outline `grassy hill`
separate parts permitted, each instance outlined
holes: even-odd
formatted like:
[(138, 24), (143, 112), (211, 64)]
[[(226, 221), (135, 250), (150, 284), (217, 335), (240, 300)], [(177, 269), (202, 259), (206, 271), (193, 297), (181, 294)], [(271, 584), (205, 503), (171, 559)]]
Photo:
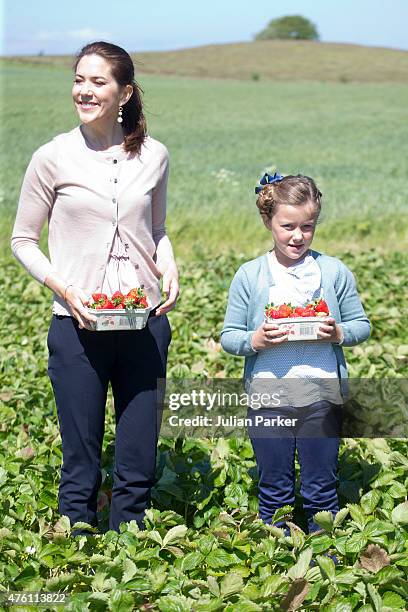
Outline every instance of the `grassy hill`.
[[(408, 73), (408, 51), (343, 44), (322, 43), (307, 41), (286, 41), (280, 40), (218, 45), (211, 45), (165, 52), (133, 53), (133, 57), (137, 64), (139, 73), (183, 76), (238, 79), (242, 80), (311, 81), (380, 83), (387, 82), (407, 83)], [(60, 67), (70, 67), (74, 59), (70, 56), (46, 56), (30, 57), (22, 56), (13, 58), (3, 58), (3, 62), (22, 64), (36, 64)]]

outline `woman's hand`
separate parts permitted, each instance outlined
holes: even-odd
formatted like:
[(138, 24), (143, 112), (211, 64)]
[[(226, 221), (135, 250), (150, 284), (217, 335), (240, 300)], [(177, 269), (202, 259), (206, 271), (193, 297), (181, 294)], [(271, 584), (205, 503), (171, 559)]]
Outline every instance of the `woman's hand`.
[(179, 284), (178, 271), (176, 266), (172, 265), (167, 268), (163, 274), (163, 291), (167, 297), (166, 301), (162, 304), (156, 309), (156, 316), (160, 315), (165, 314), (175, 307), (179, 294)]
[(74, 317), (78, 322), (80, 330), (84, 328), (90, 331), (94, 331), (89, 322), (96, 322), (96, 317), (88, 313), (85, 303), (88, 298), (83, 290), (73, 285), (69, 285), (65, 292), (65, 300), (69, 307)]
[(338, 343), (342, 341), (343, 337), (343, 333), (341, 327), (337, 325), (334, 318), (331, 317), (324, 321), (323, 321), (317, 333), (318, 336), (318, 340), (323, 341)]
[(269, 348), (274, 345), (280, 344), (288, 340), (288, 333), (284, 331), (279, 331), (279, 326), (273, 323), (264, 322), (254, 333), (251, 340), (252, 348), (256, 351), (263, 350)]

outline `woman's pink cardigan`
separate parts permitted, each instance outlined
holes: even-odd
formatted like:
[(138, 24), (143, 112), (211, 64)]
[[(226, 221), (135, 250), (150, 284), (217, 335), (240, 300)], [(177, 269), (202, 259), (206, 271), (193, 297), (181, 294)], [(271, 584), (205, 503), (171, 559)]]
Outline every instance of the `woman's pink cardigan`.
[[(117, 227), (140, 282), (144, 286), (152, 304), (158, 304), (160, 300), (160, 272), (156, 264), (156, 245), (165, 234), (166, 198), (168, 171), (168, 153), (165, 146), (151, 137), (146, 138), (139, 156), (128, 154), (122, 150), (111, 152), (94, 151), (86, 145), (81, 129), (77, 127), (71, 131), (57, 136), (34, 153), (24, 178), (11, 243), (14, 255), (34, 278), (43, 283), (48, 275), (55, 274), (65, 282), (82, 288), (88, 294), (101, 290), (104, 273)], [(39, 248), (40, 231), (48, 218), (48, 259)], [(54, 293), (53, 312), (70, 314), (67, 304)], [(167, 256), (172, 258), (171, 245)]]

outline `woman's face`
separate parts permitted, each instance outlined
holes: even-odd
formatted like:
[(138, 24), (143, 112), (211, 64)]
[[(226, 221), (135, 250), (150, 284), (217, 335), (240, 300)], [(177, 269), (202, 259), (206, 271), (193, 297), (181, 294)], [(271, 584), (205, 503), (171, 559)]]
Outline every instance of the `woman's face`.
[(119, 106), (124, 104), (130, 97), (128, 94), (132, 86), (120, 87), (111, 73), (110, 64), (103, 58), (96, 54), (83, 56), (77, 65), (72, 92), (73, 100), (81, 122), (85, 124), (107, 124), (112, 123), (117, 120)]

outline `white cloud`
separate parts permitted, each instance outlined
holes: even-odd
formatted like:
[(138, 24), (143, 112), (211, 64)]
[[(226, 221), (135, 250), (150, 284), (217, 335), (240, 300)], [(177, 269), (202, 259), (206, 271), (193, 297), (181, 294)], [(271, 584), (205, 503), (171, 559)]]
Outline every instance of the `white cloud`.
[(46, 41), (55, 40), (61, 37), (61, 33), (59, 32), (47, 31), (39, 31), (34, 37), (35, 40), (42, 41)]
[(84, 28), (76, 30), (70, 30), (65, 34), (71, 38), (82, 40), (98, 40), (112, 37), (112, 34), (110, 32), (106, 32), (95, 30), (91, 28)]
[(104, 31), (100, 31), (90, 28), (81, 28), (83, 29), (71, 30), (63, 32), (59, 31), (39, 31), (34, 37), (35, 40), (44, 42), (49, 41), (60, 40), (67, 38), (84, 41), (93, 40), (103, 40), (112, 38), (112, 33)]

